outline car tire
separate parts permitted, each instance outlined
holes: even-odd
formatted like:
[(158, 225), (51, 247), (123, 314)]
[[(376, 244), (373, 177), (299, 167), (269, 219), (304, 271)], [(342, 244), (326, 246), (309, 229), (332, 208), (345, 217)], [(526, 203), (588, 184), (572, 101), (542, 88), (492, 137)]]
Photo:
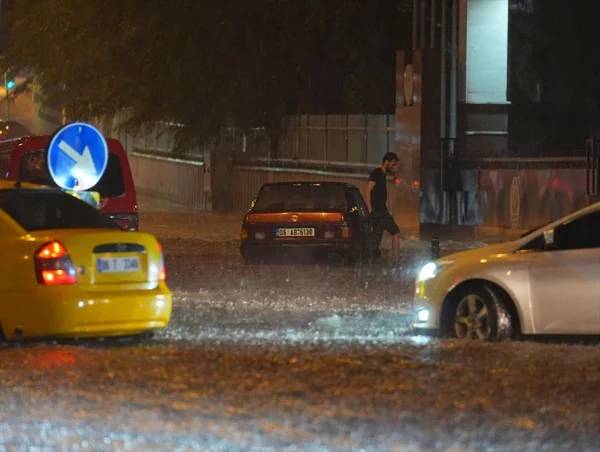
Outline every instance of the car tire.
[(487, 284), (470, 284), (460, 289), (453, 298), (446, 328), (447, 335), (459, 339), (470, 339), (492, 341), (508, 340), (515, 337), (514, 321), (507, 307), (507, 303), (499, 291)]

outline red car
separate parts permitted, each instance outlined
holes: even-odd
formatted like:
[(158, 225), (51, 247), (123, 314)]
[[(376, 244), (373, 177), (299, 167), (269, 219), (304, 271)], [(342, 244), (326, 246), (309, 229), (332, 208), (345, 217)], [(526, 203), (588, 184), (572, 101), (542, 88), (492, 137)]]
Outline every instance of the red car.
[[(100, 209), (102, 213), (115, 221), (124, 230), (138, 230), (138, 208), (133, 180), (128, 160), (125, 151), (119, 141), (114, 139), (106, 139), (109, 152), (109, 157), (106, 170), (100, 180), (90, 191), (100, 193)], [(28, 136), (19, 140), (10, 154), (9, 168), (5, 178), (12, 180), (17, 180), (51, 186), (56, 186), (49, 174), (46, 161), (46, 151), (52, 136)]]

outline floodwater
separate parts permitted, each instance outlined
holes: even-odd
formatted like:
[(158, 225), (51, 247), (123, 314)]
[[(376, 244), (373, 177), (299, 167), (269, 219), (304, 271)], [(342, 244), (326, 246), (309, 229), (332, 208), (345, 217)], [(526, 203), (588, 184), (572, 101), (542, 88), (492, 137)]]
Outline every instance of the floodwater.
[[(462, 342), (416, 335), (409, 326), (413, 278), (420, 265), (428, 260), (428, 244), (409, 237), (403, 244), (402, 259), (369, 267), (345, 266), (335, 262), (295, 259), (248, 265), (239, 257), (237, 239), (240, 216), (153, 212), (142, 217), (142, 228), (157, 234), (165, 249), (169, 283), (175, 294), (171, 326), (151, 339), (27, 342), (0, 346), (1, 401), (0, 420), (0, 450), (250, 450), (366, 450), (597, 450), (600, 431), (600, 348), (594, 344), (569, 344), (523, 341), (494, 344)], [(442, 243), (445, 252), (481, 244), (477, 243)]]

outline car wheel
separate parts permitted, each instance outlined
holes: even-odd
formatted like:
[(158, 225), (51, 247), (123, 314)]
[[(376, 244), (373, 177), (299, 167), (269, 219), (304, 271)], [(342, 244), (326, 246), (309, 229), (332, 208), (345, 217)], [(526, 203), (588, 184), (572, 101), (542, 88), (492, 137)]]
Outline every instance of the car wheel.
[(448, 332), (450, 336), (460, 339), (475, 340), (499, 341), (512, 338), (514, 335), (513, 320), (506, 306), (506, 302), (502, 298), (498, 291), (485, 284), (472, 284), (459, 291), (454, 299), (452, 314), (448, 327)]

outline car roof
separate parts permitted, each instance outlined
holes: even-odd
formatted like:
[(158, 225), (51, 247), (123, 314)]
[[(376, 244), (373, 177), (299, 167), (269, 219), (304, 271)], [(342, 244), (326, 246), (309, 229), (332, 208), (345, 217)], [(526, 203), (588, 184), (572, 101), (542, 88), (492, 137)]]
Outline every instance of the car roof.
[(347, 188), (356, 188), (356, 186), (352, 184), (346, 182), (324, 181), (289, 181), (285, 182), (278, 182), (266, 183), (261, 187), (272, 186), (341, 186)]
[[(13, 151), (13, 155), (20, 158), (22, 154), (27, 152), (47, 148), (53, 135), (36, 135), (34, 136), (28, 136), (20, 138)], [(109, 152), (116, 155), (120, 158), (126, 154), (121, 144), (118, 140), (111, 138), (106, 138), (106, 140)]]

